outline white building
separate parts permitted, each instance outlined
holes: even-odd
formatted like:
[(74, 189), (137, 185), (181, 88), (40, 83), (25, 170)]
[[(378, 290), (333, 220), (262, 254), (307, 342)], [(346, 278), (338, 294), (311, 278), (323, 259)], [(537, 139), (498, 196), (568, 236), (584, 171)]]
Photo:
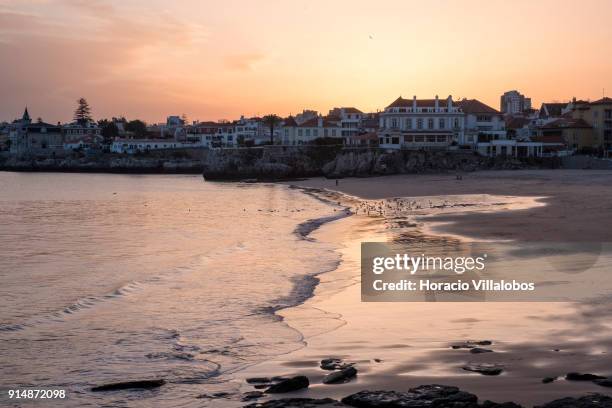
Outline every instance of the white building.
[(341, 131), (343, 137), (350, 137), (358, 134), (360, 130), (361, 122), (364, 115), (359, 109), (352, 107), (343, 107), (339, 108), (333, 108), (329, 113), (326, 119), (331, 122), (337, 122), (342, 129)]
[(192, 143), (184, 143), (169, 139), (116, 139), (111, 145), (111, 152), (116, 153), (123, 153), (132, 154), (140, 152), (144, 152), (154, 150), (188, 148), (199, 147)]
[(380, 113), (379, 145), (383, 148), (426, 149), (447, 148), (463, 139), (464, 122), (462, 110), (453, 103), (452, 97), (448, 96), (445, 100), (439, 100), (437, 96), (433, 99), (417, 99), (415, 95), (412, 100), (399, 97)]
[(283, 145), (297, 145), (308, 144), (319, 138), (338, 138), (338, 143), (342, 145), (342, 139), (341, 128), (337, 123), (326, 120), (321, 116), (299, 124), (291, 116), (284, 120), (281, 130), (281, 140)]
[(463, 139), (459, 141), (460, 145), (475, 147), (477, 142), (484, 142), (492, 140), (502, 140), (507, 138), (505, 127), (505, 119), (501, 113), (493, 108), (475, 99), (464, 99), (457, 102), (457, 106), (460, 108), (464, 115), (464, 135)]

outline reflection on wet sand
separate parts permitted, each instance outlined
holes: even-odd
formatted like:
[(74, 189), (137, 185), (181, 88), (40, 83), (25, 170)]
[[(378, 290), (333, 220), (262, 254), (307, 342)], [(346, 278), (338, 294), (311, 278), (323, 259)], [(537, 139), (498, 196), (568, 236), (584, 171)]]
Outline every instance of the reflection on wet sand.
[[(512, 212), (542, 211), (545, 205), (540, 198), (485, 195), (462, 195), (458, 196), (433, 196), (361, 202), (349, 196), (347, 204), (356, 215), (327, 225), (312, 236), (322, 242), (341, 242), (342, 263), (338, 269), (322, 276), (314, 297), (302, 305), (281, 312), (287, 323), (305, 334), (306, 348), (250, 368), (240, 376), (303, 374), (309, 377), (313, 385), (299, 396), (340, 398), (363, 389), (405, 390), (419, 385), (432, 383), (454, 385), (478, 395), (482, 400), (513, 401), (529, 406), (568, 396), (578, 396), (590, 392), (610, 394), (610, 390), (591, 382), (566, 381), (563, 377), (573, 371), (611, 375), (608, 351), (612, 345), (610, 321), (612, 310), (604, 296), (589, 304), (561, 302), (472, 302), (465, 303), (431, 302), (362, 303), (360, 288), (360, 259), (362, 242), (395, 242), (435, 251), (462, 251), (468, 240), (464, 234), (445, 234), (434, 221), (456, 222), (464, 217), (474, 220), (475, 214), (504, 212), (509, 220)], [(359, 373), (355, 380), (333, 387), (320, 384), (324, 374), (318, 366), (320, 359), (336, 357), (356, 363)], [(567, 279), (542, 283), (553, 290), (574, 278), (565, 258), (571, 254), (561, 253), (547, 267), (562, 269)], [(486, 340), (483, 352), (452, 345)], [(497, 375), (485, 375), (474, 368), (494, 368)], [(578, 268), (584, 270), (594, 260), (587, 256)], [(531, 253), (526, 253), (516, 261), (529, 261)], [(504, 240), (517, 236), (501, 234), (498, 239)], [(488, 234), (484, 242), (494, 239)], [(465, 231), (464, 225), (454, 229)]]

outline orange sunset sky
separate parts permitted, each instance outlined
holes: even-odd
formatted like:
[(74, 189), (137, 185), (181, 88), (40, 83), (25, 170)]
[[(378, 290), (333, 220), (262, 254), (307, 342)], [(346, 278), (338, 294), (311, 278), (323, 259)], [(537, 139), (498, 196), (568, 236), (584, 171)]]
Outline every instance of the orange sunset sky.
[(84, 96), (90, 101), (95, 119), (123, 115), (152, 122), (164, 121), (167, 115), (185, 113), (190, 120), (232, 119), (243, 115), (259, 115), (274, 112), (283, 116), (309, 107), (325, 113), (334, 106), (354, 106), (366, 112), (383, 108), (398, 96), (430, 98), (434, 95), (477, 98), (499, 109), (499, 96), (506, 90), (519, 89), (538, 105), (543, 101), (565, 101), (574, 96), (585, 99), (599, 99), (604, 88), (612, 96), (612, 0), (561, 1), (422, 1), (322, 1), (260, 0), (256, 1), (148, 0), (0, 0), (0, 121), (18, 118), (27, 104), (32, 115), (50, 122), (70, 120), (77, 97)]

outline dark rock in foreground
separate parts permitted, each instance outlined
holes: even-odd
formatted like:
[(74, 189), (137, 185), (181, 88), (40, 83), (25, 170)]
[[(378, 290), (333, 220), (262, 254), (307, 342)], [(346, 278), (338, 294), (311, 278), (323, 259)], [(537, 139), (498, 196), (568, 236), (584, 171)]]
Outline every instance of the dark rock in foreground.
[(160, 380), (148, 380), (132, 381), (115, 383), (107, 384), (91, 388), (91, 391), (97, 392), (104, 391), (123, 390), (128, 389), (150, 389), (160, 387), (167, 382), (162, 379)]
[(542, 379), (542, 383), (544, 383), (545, 384), (554, 382), (558, 377), (546, 377)]
[(493, 352), (493, 350), (477, 347), (473, 347), (475, 348), (470, 349), (470, 353), (475, 354), (488, 353)]
[(497, 403), (490, 401), (486, 400), (483, 404), (478, 407), (481, 408), (523, 408), (522, 406), (513, 402)]
[(264, 396), (264, 393), (260, 391), (249, 391), (251, 392), (247, 392), (242, 395), (242, 401), (249, 401), (255, 399), (260, 398)]
[(608, 379), (597, 379), (592, 382), (600, 386), (607, 387), (612, 387), (612, 380)]
[(407, 392), (385, 391), (362, 391), (351, 395), (342, 399), (343, 403), (356, 407), (363, 408), (443, 408), (449, 407), (456, 408), (478, 408), (476, 395), (462, 391), (456, 387), (440, 385), (423, 385), (412, 389)]
[(299, 390), (305, 388), (309, 387), (309, 381), (307, 377), (303, 376), (297, 376), (292, 378), (286, 379), (275, 384), (269, 387), (266, 391), (268, 393), (285, 393)]
[(565, 379), (571, 381), (586, 381), (601, 380), (606, 379), (606, 377), (593, 374), (584, 374), (573, 372), (566, 374)]
[(311, 408), (340, 407), (347, 407), (347, 406), (335, 400), (328, 398), (321, 399), (299, 398), (290, 398), (286, 399), (271, 400), (261, 403), (255, 403), (244, 406), (246, 408)]
[(493, 376), (501, 374), (503, 371), (503, 366), (496, 364), (475, 364), (471, 363), (463, 367), (462, 366), (463, 370), (475, 372), (482, 374), (482, 375)]
[(595, 394), (586, 396), (578, 398), (565, 398), (556, 400), (540, 406), (534, 407), (535, 408), (612, 408), (612, 399), (611, 397), (599, 394)]
[(354, 367), (350, 366), (339, 371), (332, 372), (324, 377), (322, 381), (325, 384), (334, 384), (338, 383), (347, 382), (352, 378), (357, 375), (357, 371)]
[(327, 358), (329, 359), (325, 359), (321, 360), (320, 364), (320, 368), (324, 370), (337, 370), (346, 368), (352, 364), (346, 363), (344, 363), (342, 359), (338, 358)]

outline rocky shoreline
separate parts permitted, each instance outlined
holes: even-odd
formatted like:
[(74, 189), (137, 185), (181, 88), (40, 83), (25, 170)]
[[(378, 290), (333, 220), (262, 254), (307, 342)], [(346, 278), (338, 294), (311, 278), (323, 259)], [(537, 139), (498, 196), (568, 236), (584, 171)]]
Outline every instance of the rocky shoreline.
[(203, 149), (193, 149), (182, 151), (152, 151), (135, 155), (103, 153), (88, 155), (76, 152), (66, 154), (61, 157), (28, 155), (23, 156), (7, 155), (0, 156), (0, 170), (8, 171), (81, 172), (163, 174), (203, 174), (206, 179), (213, 180), (239, 181), (244, 180), (261, 181), (299, 179), (322, 176), (330, 178), (363, 177), (396, 174), (410, 174), (460, 172), (469, 172), (481, 170), (559, 167), (558, 159), (537, 159), (521, 160), (503, 157), (491, 158), (481, 156), (470, 151), (412, 151), (402, 150), (392, 151), (375, 148), (345, 148), (339, 146), (265, 146), (263, 147), (207, 150)]

